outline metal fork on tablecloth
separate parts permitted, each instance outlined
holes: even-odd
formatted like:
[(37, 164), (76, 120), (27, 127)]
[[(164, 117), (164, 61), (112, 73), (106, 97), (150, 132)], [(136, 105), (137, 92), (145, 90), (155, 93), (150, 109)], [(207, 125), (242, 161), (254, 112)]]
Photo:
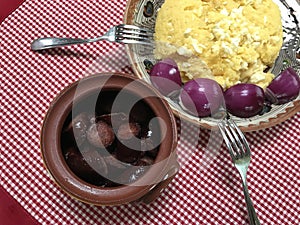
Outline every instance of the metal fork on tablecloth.
[(50, 37), (40, 38), (33, 41), (31, 45), (31, 49), (36, 51), (41, 50), (65, 46), (78, 44), (89, 43), (98, 41), (102, 40), (106, 40), (110, 42), (115, 42), (127, 44), (138, 44), (153, 45), (153, 32), (149, 29), (132, 25), (121, 24), (111, 28), (103, 35), (99, 37), (90, 39), (70, 38), (64, 38)]
[(244, 194), (248, 213), (249, 217), (250, 225), (259, 225), (260, 223), (257, 216), (251, 199), (249, 195), (248, 190), (246, 179), (247, 170), (250, 163), (250, 155), (251, 155), (249, 146), (245, 137), (241, 130), (238, 127), (233, 120), (225, 118), (221, 120), (218, 124), (218, 126), (229, 151), (231, 157), (235, 166), (239, 172), (242, 179)]

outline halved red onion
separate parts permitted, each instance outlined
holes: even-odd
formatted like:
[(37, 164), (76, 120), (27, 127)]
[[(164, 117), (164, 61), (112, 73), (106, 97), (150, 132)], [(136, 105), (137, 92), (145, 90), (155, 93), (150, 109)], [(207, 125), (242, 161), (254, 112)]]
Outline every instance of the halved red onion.
[(300, 80), (299, 76), (295, 71), (293, 68), (288, 68), (285, 70), (279, 75), (275, 78), (273, 80), (266, 89), (266, 96), (267, 100), (274, 104), (278, 104), (277, 105), (286, 103), (293, 100), (294, 99), (299, 95), (300, 89)]

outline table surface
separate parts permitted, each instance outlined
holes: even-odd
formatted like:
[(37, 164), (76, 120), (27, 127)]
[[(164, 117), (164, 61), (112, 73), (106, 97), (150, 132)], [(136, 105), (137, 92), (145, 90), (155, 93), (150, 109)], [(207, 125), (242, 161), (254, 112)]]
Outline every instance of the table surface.
[[(58, 1), (44, 0), (37, 1), (27, 0), (25, 2), (19, 1), (20, 6), (7, 17), (1, 12), (2, 20), (0, 33), (1, 53), (1, 75), (0, 79), (1, 89), (1, 134), (0, 143), (1, 149), (0, 224), (153, 224), (248, 224), (247, 215), (240, 178), (232, 164), (224, 144), (213, 133), (182, 121), (177, 150), (181, 167), (175, 178), (158, 199), (148, 205), (133, 203), (120, 206), (102, 207), (85, 204), (73, 199), (67, 195), (55, 184), (46, 171), (41, 158), (39, 138), (42, 122), (51, 102), (59, 92), (76, 80), (95, 73), (113, 71), (132, 73), (123, 45), (104, 42), (74, 46), (39, 53), (30, 51), (30, 42), (36, 38), (46, 36), (97, 37), (113, 25), (121, 23), (126, 4), (126, 0), (62, 0)], [(300, 224), (300, 176), (299, 172), (300, 168), (300, 112), (281, 124), (271, 128), (246, 134), (252, 151), (252, 159), (248, 174), (248, 183), (250, 194), (262, 224)], [(9, 8), (5, 13), (10, 13), (13, 8)]]
[(11, 1), (5, 0), (0, 0), (0, 6), (1, 4), (0, 11), (0, 22), (1, 22), (8, 16), (20, 5), (21, 5), (24, 0), (9, 0)]

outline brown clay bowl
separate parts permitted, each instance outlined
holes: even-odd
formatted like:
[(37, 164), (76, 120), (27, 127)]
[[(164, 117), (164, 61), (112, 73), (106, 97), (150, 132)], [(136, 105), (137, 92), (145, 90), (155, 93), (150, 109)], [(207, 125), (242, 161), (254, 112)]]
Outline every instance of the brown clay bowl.
[[(177, 131), (175, 118), (169, 106), (157, 91), (145, 82), (130, 75), (113, 73), (105, 73), (86, 77), (74, 83), (62, 91), (51, 104), (49, 109), (45, 117), (41, 133), (41, 149), (44, 162), (46, 168), (59, 187), (69, 195), (83, 202), (96, 205), (119, 205), (135, 201), (150, 202), (156, 198), (160, 192), (171, 180), (177, 171), (178, 167), (175, 150), (177, 143)], [(90, 96), (96, 96), (100, 91), (104, 93), (108, 91), (117, 91), (124, 90), (134, 96), (138, 96), (153, 113), (155, 116), (160, 118), (159, 127), (164, 130), (165, 135), (160, 144), (154, 163), (141, 178), (133, 183), (120, 185), (114, 187), (98, 186), (89, 183), (80, 178), (71, 170), (66, 161), (62, 151), (63, 145), (63, 141), (61, 136), (64, 124), (68, 117), (72, 113), (73, 107), (81, 102), (85, 102), (85, 108), (89, 102)], [(107, 108), (111, 101), (116, 100), (107, 98), (102, 104), (96, 104), (96, 110), (100, 110)], [(137, 110), (138, 116), (143, 117), (146, 112)]]

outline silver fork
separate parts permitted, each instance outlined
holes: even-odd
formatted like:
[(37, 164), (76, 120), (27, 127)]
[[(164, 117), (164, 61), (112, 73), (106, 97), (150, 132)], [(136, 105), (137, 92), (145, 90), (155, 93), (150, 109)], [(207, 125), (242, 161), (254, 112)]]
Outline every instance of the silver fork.
[(140, 27), (133, 25), (129, 25), (121, 24), (111, 28), (103, 35), (99, 37), (95, 38), (88, 39), (72, 38), (64, 38), (50, 37), (40, 38), (33, 41), (31, 45), (31, 49), (36, 51), (41, 50), (64, 46), (79, 44), (88, 43), (94, 42), (102, 40), (106, 40), (110, 42), (115, 42), (127, 44), (139, 44), (152, 45), (153, 41), (153, 32), (149, 29)]
[(220, 131), (229, 151), (231, 157), (235, 166), (239, 172), (242, 179), (244, 194), (248, 213), (250, 225), (259, 225), (260, 223), (257, 216), (251, 199), (249, 195), (246, 178), (247, 170), (250, 163), (250, 155), (251, 155), (249, 146), (245, 137), (241, 130), (238, 127), (233, 120), (229, 119), (222, 119), (218, 124)]

